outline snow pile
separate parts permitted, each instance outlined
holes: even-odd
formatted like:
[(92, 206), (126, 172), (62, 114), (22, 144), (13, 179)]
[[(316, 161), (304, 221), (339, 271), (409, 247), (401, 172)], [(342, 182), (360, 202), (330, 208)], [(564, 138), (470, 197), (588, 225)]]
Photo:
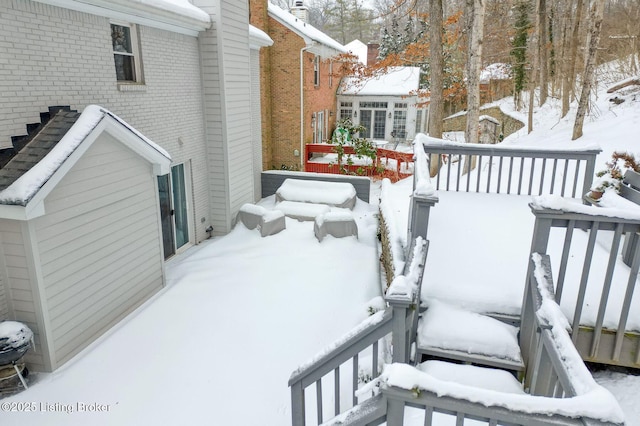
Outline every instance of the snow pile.
[(343, 182), (324, 182), (308, 180), (299, 180), (287, 178), (282, 184), (276, 192), (276, 198), (280, 201), (290, 201), (331, 205), (329, 206), (350, 207), (355, 203), (356, 191), (352, 184)]
[(360, 77), (348, 77), (344, 79), (338, 90), (338, 95), (382, 96), (408, 96), (419, 89), (420, 67), (390, 67), (385, 71), (381, 71), (377, 74), (373, 76), (364, 78)]
[(431, 138), (423, 134), (418, 134), (415, 139), (414, 146), (414, 157), (415, 155), (414, 168), (415, 184), (414, 195), (426, 197), (427, 196), (435, 196), (435, 190), (431, 183), (430, 175), (427, 156), (424, 150), (424, 144), (428, 144)]
[[(299, 19), (290, 13), (269, 2), (268, 5), (268, 12), (270, 16), (284, 24), (303, 37), (307, 38), (326, 46), (340, 53), (347, 53), (347, 49), (341, 44), (313, 26)], [(308, 45), (312, 45), (315, 43), (308, 43)]]
[(532, 414), (552, 415), (556, 414), (573, 418), (586, 417), (616, 423), (624, 422), (624, 417), (615, 399), (610, 393), (603, 388), (598, 386), (587, 393), (572, 398), (552, 398), (503, 392), (441, 379), (407, 364), (394, 363), (386, 366), (381, 376), (382, 381), (385, 385), (398, 387), (407, 390), (415, 390), (432, 392), (440, 397), (445, 396), (480, 404), (486, 407), (502, 407), (513, 411)]
[(454, 382), (464, 385), (502, 392), (517, 394), (525, 394), (522, 384), (509, 372), (503, 370), (491, 368), (486, 368), (469, 365), (456, 364), (442, 361), (431, 360), (418, 365), (419, 370), (439, 379)]
[(549, 209), (572, 213), (578, 213), (593, 216), (601, 216), (633, 220), (640, 220), (640, 206), (618, 195), (614, 190), (610, 189), (605, 191), (597, 206), (585, 205), (579, 201), (581, 200), (565, 198), (558, 195), (545, 195), (533, 197), (531, 204), (532, 208), (540, 210)]
[(511, 78), (511, 65), (504, 63), (494, 63), (489, 65), (482, 70), (480, 74), (480, 82), (485, 83), (491, 80), (505, 80)]
[(210, 23), (210, 18), (207, 13), (190, 3), (189, 0), (132, 0), (135, 2), (155, 7), (164, 10), (175, 13), (179, 15), (198, 20), (205, 23)]
[(415, 293), (419, 287), (419, 282), (422, 258), (426, 249), (424, 240), (420, 237), (417, 237), (410, 265), (406, 275), (396, 275), (394, 279), (387, 290), (386, 295), (392, 297), (402, 297), (412, 300)]
[(14, 321), (4, 321), (0, 323), (0, 348), (4, 349), (11, 348), (19, 348), (28, 342), (33, 338), (33, 334), (29, 327), (22, 323)]
[[(394, 276), (398, 276), (402, 273), (405, 264), (404, 257), (404, 247), (406, 246), (407, 232), (407, 218), (408, 204), (410, 201), (408, 194), (402, 194), (398, 197), (394, 197), (397, 193), (388, 178), (382, 181), (379, 207), (387, 228), (393, 262)], [(408, 178), (404, 180), (405, 184), (410, 183), (414, 178)]]
[(522, 363), (516, 328), (490, 317), (467, 311), (451, 305), (435, 300), (428, 300), (428, 310), (424, 314), (418, 328), (418, 338), (421, 346), (425, 345), (430, 347), (461, 351), (467, 353), (479, 354)]

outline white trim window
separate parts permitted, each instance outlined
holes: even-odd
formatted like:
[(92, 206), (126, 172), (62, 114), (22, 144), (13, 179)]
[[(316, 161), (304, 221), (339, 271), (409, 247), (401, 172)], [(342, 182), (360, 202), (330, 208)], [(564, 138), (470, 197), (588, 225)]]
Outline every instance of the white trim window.
[(137, 27), (133, 24), (111, 23), (111, 31), (113, 52), (117, 81), (121, 82), (142, 83), (142, 72), (139, 48), (138, 40)]
[(320, 56), (316, 55), (314, 58), (313, 66), (314, 74), (314, 85), (319, 87), (320, 83)]

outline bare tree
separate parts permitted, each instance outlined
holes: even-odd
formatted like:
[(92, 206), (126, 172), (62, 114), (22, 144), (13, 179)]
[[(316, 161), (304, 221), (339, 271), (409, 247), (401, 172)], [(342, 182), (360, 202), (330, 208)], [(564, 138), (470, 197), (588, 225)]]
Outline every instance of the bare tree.
[[(538, 69), (539, 55), (533, 55), (531, 62), (531, 75), (529, 81), (528, 119), (528, 133), (531, 133), (533, 129), (533, 116), (536, 82), (537, 81), (536, 74), (536, 70)], [(535, 52), (539, 52), (540, 41), (539, 37), (540, 25), (540, 16), (538, 12), (538, 9), (542, 0), (536, 0), (536, 8), (534, 30), (530, 41), (531, 45), (530, 51)]]
[[(442, 38), (443, 16), (442, 0), (430, 0), (429, 17), (430, 71), (430, 94), (429, 117), (428, 127), (430, 136), (438, 138), (442, 138), (444, 111), (443, 88), (444, 90), (443, 65), (443, 42)], [(437, 174), (439, 162), (437, 156), (431, 159), (431, 168), (430, 173), (432, 177)]]
[(585, 60), (585, 67), (582, 79), (582, 88), (575, 120), (573, 131), (572, 140), (578, 139), (582, 136), (584, 119), (586, 113), (590, 95), (593, 85), (596, 63), (596, 57), (601, 31), (604, 8), (604, 0), (591, 0), (589, 15), (590, 27), (587, 38), (587, 56)]
[(538, 9), (538, 31), (539, 35), (538, 42), (538, 61), (540, 92), (540, 97), (539, 102), (541, 106), (546, 102), (548, 94), (548, 39), (548, 25), (546, 0), (539, 0)]
[(465, 138), (468, 143), (479, 143), (479, 138), (478, 132), (479, 122), (480, 92), (479, 87), (479, 83), (482, 61), (483, 32), (485, 0), (466, 0), (465, 7), (465, 23), (468, 40), (467, 63), (467, 116), (465, 134)]

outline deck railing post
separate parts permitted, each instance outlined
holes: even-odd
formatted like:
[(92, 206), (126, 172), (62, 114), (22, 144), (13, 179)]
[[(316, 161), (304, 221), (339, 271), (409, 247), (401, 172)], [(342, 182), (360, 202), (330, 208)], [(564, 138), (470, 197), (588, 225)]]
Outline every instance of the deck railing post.
[(410, 339), (408, 335), (410, 322), (408, 320), (409, 309), (413, 309), (413, 301), (411, 296), (393, 296), (388, 296), (386, 299), (392, 309), (392, 343), (393, 349), (392, 362), (397, 363), (408, 363), (410, 354), (409, 347)]
[(305, 405), (304, 390), (302, 387), (302, 383), (303, 382), (299, 381), (291, 385), (291, 398), (292, 426), (305, 426)]
[(413, 194), (412, 193), (409, 211), (409, 217), (407, 241), (411, 241), (419, 236), (426, 240), (427, 238), (430, 210), (438, 201), (437, 196), (424, 196)]

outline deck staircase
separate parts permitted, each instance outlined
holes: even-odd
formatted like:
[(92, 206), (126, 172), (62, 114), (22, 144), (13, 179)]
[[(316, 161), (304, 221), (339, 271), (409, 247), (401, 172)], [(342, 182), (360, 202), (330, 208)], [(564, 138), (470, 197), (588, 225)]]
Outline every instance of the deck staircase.
[(58, 106), (49, 106), (47, 112), (40, 112), (40, 122), (30, 123), (26, 124), (26, 134), (13, 136), (11, 138), (12, 146), (4, 149), (0, 149), (0, 168), (4, 167), (21, 149), (28, 144), (49, 121), (54, 115), (60, 111), (73, 112), (77, 112), (77, 110), (72, 110), (69, 105), (60, 105)]
[[(531, 207), (536, 221), (521, 313), (518, 319), (499, 314), (483, 315), (433, 299), (420, 300), (422, 282), (429, 279), (423, 256), (416, 256), (416, 250), (426, 238), (430, 208), (437, 202), (419, 179), (429, 179), (426, 157), (441, 159), (443, 154), (460, 158), (475, 156), (480, 171), (485, 148), (436, 146), (429, 151), (425, 145), (426, 154), (416, 149), (413, 195), (409, 212), (409, 257), (402, 275), (395, 277), (386, 294), (387, 309), (351, 332), (336, 347), (299, 368), (290, 377), (293, 426), (317, 425), (445, 425), (596, 426), (624, 425), (624, 417), (614, 397), (596, 383), (584, 364), (579, 348), (584, 331), (580, 327), (580, 310), (583, 303), (588, 271), (584, 272), (573, 325), (559, 306), (573, 229), (591, 230), (585, 265), (590, 264), (598, 230), (615, 230), (613, 246), (617, 246), (623, 233), (640, 233), (640, 220), (621, 221), (612, 217), (579, 215)], [(550, 187), (559, 186), (561, 194), (575, 196), (589, 187), (597, 152), (566, 151), (522, 152), (513, 149), (502, 151), (490, 147), (485, 154), (491, 162), (500, 161), (496, 192), (500, 193), (501, 172), (508, 170), (508, 183), (503, 191), (533, 195), (534, 190), (544, 191), (546, 175), (551, 174)], [(552, 278), (552, 258), (548, 252), (550, 228), (567, 229), (557, 281)], [(448, 168), (443, 187), (479, 192), (481, 187), (490, 193), (491, 173), (486, 181), (469, 182)], [(628, 313), (635, 276), (640, 268), (640, 251), (637, 247), (629, 277), (629, 296), (625, 298), (623, 316)], [(636, 353), (623, 340), (625, 329), (621, 325), (613, 361), (623, 363), (625, 352)], [(359, 380), (360, 360), (372, 359), (374, 364), (366, 381)], [(391, 342), (392, 358), (379, 356), (379, 348), (383, 341)], [(528, 183), (516, 166), (530, 160), (531, 168)], [(350, 394), (345, 399), (343, 381), (345, 366), (351, 381)], [(592, 354), (604, 345), (604, 339), (590, 338)], [(488, 377), (491, 384), (485, 388), (473, 382), (472, 377)], [(536, 159), (541, 161), (541, 173), (534, 172)], [(612, 272), (616, 253), (612, 251), (609, 263)], [(599, 332), (603, 324), (600, 314), (595, 329)], [(532, 181), (535, 175), (543, 176), (539, 182)], [(603, 292), (602, 304), (608, 300)], [(612, 283), (608, 277), (604, 287)]]

